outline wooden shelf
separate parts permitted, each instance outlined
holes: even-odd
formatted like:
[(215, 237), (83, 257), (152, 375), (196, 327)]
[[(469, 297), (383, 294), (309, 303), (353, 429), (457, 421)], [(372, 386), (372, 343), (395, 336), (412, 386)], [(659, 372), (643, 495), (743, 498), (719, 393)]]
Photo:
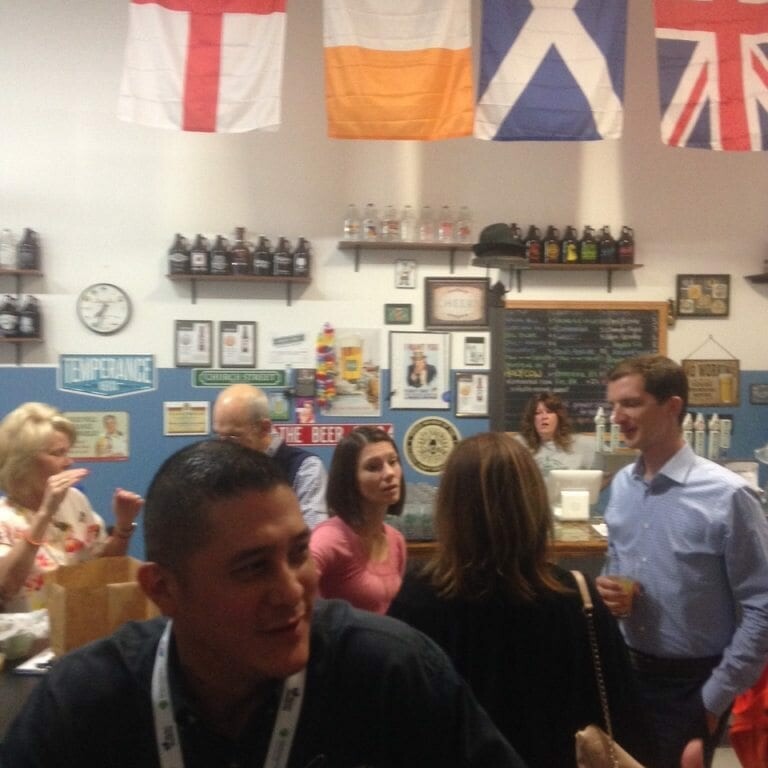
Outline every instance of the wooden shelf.
[(207, 282), (268, 283), (278, 283), (286, 285), (286, 302), (289, 307), (292, 302), (291, 287), (295, 284), (310, 284), (311, 277), (276, 276), (242, 275), (218, 275), (196, 274), (166, 274), (167, 279), (176, 282), (185, 282), (191, 284), (191, 303), (197, 303), (197, 282)]
[(471, 252), (472, 244), (464, 243), (426, 242), (394, 241), (380, 241), (356, 240), (354, 241), (339, 241), (338, 248), (343, 251), (355, 251), (355, 272), (359, 271), (360, 255), (362, 251), (384, 250), (404, 252), (445, 252), (450, 254), (450, 273), (454, 272), (456, 252)]
[(29, 276), (42, 276), (43, 274), (42, 270), (32, 269), (10, 269), (0, 268), (0, 277), (5, 276), (16, 276), (20, 277)]
[[(43, 272), (38, 269), (10, 269), (0, 268), (0, 278), (5, 277), (14, 277), (16, 289), (15, 293), (18, 298), (22, 293), (22, 280), (26, 277), (43, 277)], [(22, 345), (29, 342), (41, 342), (44, 340), (40, 337), (27, 337), (23, 336), (13, 337), (4, 337), (0, 336), (0, 343), (8, 343), (17, 344), (15, 358), (17, 366), (21, 365), (21, 357)]]
[(518, 293), (522, 290), (522, 271), (546, 271), (577, 272), (606, 272), (606, 290), (610, 293), (612, 289), (612, 276), (614, 272), (624, 272), (641, 268), (645, 265), (635, 263), (631, 264), (582, 264), (578, 263), (574, 264), (558, 263), (532, 264), (514, 260), (504, 259), (504, 257), (493, 257), (485, 258), (481, 257), (473, 260), (473, 266), (509, 269), (511, 282), (512, 275), (514, 271)]
[(755, 283), (768, 283), (768, 272), (761, 273), (752, 275), (746, 275), (745, 278), (749, 281)]

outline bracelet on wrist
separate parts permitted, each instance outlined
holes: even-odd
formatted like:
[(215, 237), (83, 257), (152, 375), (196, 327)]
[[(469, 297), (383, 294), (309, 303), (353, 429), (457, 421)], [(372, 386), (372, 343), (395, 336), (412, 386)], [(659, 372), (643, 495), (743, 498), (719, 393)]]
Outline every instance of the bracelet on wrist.
[(137, 524), (134, 522), (126, 529), (115, 528), (112, 535), (122, 539), (130, 539), (137, 527)]
[(44, 544), (44, 540), (36, 540), (32, 538), (29, 533), (25, 533), (23, 537), (26, 542), (31, 545), (35, 547), (39, 547)]

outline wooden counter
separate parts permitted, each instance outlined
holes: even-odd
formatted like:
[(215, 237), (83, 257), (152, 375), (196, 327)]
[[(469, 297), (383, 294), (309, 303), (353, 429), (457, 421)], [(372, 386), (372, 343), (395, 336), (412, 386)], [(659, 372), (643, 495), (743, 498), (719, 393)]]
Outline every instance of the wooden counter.
[[(592, 522), (564, 522), (557, 524), (553, 549), (555, 559), (588, 557), (593, 558), (601, 558), (607, 550), (607, 539), (596, 532), (592, 527)], [(437, 543), (433, 541), (407, 541), (407, 547), (408, 557), (413, 560), (422, 560), (428, 558), (433, 552)]]

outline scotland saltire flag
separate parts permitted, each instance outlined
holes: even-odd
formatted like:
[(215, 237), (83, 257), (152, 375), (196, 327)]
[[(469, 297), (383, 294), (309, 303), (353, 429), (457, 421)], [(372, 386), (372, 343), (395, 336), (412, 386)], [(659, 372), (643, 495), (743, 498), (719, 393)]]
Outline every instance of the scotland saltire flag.
[(768, 1), (758, 0), (656, 0), (655, 7), (662, 141), (671, 146), (733, 151), (756, 151), (768, 149)]
[(490, 140), (595, 140), (621, 137), (623, 124), (624, 67), (626, 42), (626, 0), (485, 0), (483, 9), (481, 66), (474, 134), (478, 138)]

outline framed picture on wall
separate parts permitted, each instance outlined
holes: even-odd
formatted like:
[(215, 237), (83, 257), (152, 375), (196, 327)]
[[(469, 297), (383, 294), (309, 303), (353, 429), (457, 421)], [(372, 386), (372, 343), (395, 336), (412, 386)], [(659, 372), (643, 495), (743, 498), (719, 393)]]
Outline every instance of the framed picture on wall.
[(390, 371), (391, 393), (390, 408), (395, 409), (448, 409), (450, 397), (450, 333), (416, 333), (391, 331), (390, 336)]
[(683, 274), (677, 274), (677, 317), (689, 317), (725, 318), (729, 315), (730, 305), (730, 275), (724, 274), (709, 274), (705, 275)]
[(412, 322), (412, 304), (402, 304), (388, 303), (384, 305), (384, 320), (385, 324), (391, 324), (410, 325)]
[(488, 374), (469, 371), (456, 371), (455, 376), (455, 417), (465, 417), (482, 418), (488, 416), (488, 387), (489, 381)]
[(487, 340), (485, 336), (468, 336), (464, 336), (464, 354), (463, 365), (468, 366), (487, 367)]
[(225, 368), (256, 368), (256, 323), (251, 321), (220, 321), (219, 326), (219, 345), (220, 367)]
[(212, 321), (175, 320), (174, 351), (175, 367), (212, 367)]
[(488, 306), (489, 278), (438, 278), (426, 277), (425, 282), (425, 327), (432, 330), (447, 329), (458, 330), (488, 327)]

